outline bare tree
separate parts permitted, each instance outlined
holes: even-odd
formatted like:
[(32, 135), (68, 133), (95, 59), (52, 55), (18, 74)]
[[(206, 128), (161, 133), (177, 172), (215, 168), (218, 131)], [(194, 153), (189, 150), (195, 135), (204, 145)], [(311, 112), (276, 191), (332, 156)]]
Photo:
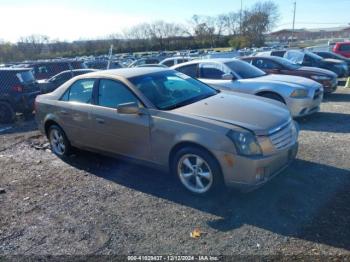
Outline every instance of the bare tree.
[(215, 26), (215, 19), (212, 17), (195, 15), (192, 18), (191, 24), (193, 28), (192, 30), (197, 41), (201, 46), (209, 45), (212, 47), (214, 46)]
[(278, 7), (275, 3), (271, 1), (263, 2), (256, 3), (250, 10), (245, 10), (243, 14), (242, 29), (243, 36), (247, 39), (250, 46), (260, 46), (264, 44), (265, 37), (264, 34), (268, 32), (275, 26), (278, 19), (279, 18)]
[(228, 35), (234, 35), (238, 34), (239, 30), (240, 23), (239, 22), (240, 17), (239, 13), (234, 12), (230, 12), (224, 15), (223, 15), (222, 19), (224, 20), (224, 24), (225, 30)]

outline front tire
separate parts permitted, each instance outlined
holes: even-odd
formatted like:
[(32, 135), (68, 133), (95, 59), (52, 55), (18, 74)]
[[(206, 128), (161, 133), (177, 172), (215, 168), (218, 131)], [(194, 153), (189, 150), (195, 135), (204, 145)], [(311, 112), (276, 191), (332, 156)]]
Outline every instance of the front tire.
[(194, 147), (185, 147), (176, 152), (172, 162), (172, 171), (178, 178), (180, 182), (187, 190), (193, 194), (198, 195), (209, 195), (215, 192), (223, 186), (223, 181), (220, 167), (216, 159), (210, 154), (206, 151), (202, 149)]
[(60, 127), (56, 125), (52, 125), (49, 129), (48, 136), (50, 143), (52, 152), (58, 156), (62, 158), (68, 156), (71, 150), (71, 145), (64, 132)]

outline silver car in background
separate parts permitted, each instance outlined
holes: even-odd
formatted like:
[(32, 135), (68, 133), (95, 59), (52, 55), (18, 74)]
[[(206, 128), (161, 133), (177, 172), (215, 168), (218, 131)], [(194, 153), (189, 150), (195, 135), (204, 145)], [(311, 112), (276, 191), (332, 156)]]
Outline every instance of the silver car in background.
[(276, 100), (287, 105), (293, 117), (300, 117), (312, 114), (319, 111), (323, 96), (324, 91), (322, 85), (312, 80), (302, 77), (282, 75), (269, 75), (248, 63), (237, 59), (210, 59), (206, 60), (197, 60), (174, 66), (171, 68), (188, 75), (214, 87), (224, 90), (240, 92), (264, 97)]
[(158, 64), (163, 65), (170, 67), (179, 64), (187, 62), (193, 60), (193, 58), (192, 57), (180, 56), (178, 57), (173, 57), (167, 58), (163, 60)]
[(195, 194), (209, 194), (224, 185), (247, 190), (261, 186), (283, 170), (294, 160), (298, 149), (298, 129), (285, 106), (272, 100), (249, 95), (220, 91), (174, 70), (155, 68), (129, 68), (91, 73), (72, 79), (52, 93), (36, 97), (36, 117), (40, 129), (49, 138), (52, 150), (56, 155), (63, 157), (69, 154), (71, 146), (115, 156), (120, 156), (154, 165), (175, 174), (186, 189)]

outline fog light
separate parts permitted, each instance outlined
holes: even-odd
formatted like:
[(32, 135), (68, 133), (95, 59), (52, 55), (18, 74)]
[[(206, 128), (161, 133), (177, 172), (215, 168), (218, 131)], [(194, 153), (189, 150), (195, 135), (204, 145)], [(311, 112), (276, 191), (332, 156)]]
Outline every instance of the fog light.
[(257, 182), (261, 182), (264, 181), (265, 177), (265, 168), (261, 167), (262, 168), (257, 168), (256, 171), (256, 180)]

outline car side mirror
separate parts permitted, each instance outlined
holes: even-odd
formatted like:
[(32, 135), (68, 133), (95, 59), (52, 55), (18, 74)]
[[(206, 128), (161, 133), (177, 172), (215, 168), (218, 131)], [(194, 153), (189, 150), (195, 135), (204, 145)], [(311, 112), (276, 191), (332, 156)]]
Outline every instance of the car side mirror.
[(132, 103), (127, 103), (118, 105), (117, 108), (117, 112), (121, 114), (139, 114), (141, 113), (139, 105), (135, 102), (130, 102)]
[(222, 75), (222, 80), (230, 80), (230, 81), (234, 79), (233, 75), (229, 73), (225, 74)]

